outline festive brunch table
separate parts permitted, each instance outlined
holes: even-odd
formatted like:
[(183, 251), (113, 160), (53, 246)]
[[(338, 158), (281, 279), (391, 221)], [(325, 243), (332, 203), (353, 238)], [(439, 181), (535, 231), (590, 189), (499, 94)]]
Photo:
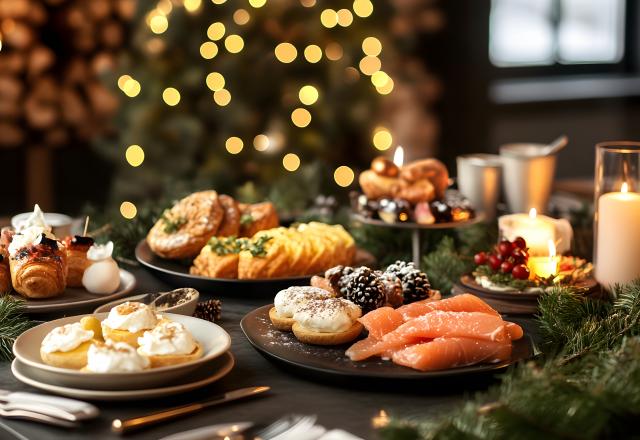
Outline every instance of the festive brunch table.
[[(485, 389), (495, 381), (491, 374), (460, 377), (450, 380), (426, 381), (422, 383), (412, 382), (402, 386), (395, 382), (330, 382), (318, 378), (304, 377), (266, 359), (253, 349), (242, 333), (239, 322), (246, 313), (268, 302), (265, 298), (243, 298), (240, 291), (218, 297), (223, 300), (222, 319), (219, 324), (232, 336), (232, 351), (236, 359), (236, 365), (229, 375), (216, 383), (196, 391), (166, 398), (125, 402), (96, 402), (102, 414), (99, 418), (88, 422), (81, 429), (65, 430), (29, 422), (0, 420), (29, 439), (83, 439), (91, 437), (105, 439), (121, 437), (110, 432), (110, 424), (113, 418), (126, 418), (144, 414), (176, 405), (194, 402), (239, 387), (264, 385), (272, 387), (272, 391), (266, 396), (207, 409), (199, 413), (156, 426), (127, 436), (134, 439), (156, 439), (162, 436), (216, 423), (243, 421), (252, 421), (259, 424), (269, 423), (288, 413), (318, 414), (318, 423), (328, 428), (340, 428), (367, 439), (376, 437), (370, 420), (384, 410), (391, 415), (410, 416), (417, 413), (423, 416), (440, 414), (459, 403), (471, 393)], [(132, 269), (138, 281), (136, 293), (169, 290), (167, 286), (142, 269)], [(17, 381), (10, 372), (10, 362), (1, 362), (0, 367), (0, 389), (40, 392)], [(534, 319), (527, 319), (524, 331), (535, 336)], [(13, 437), (0, 428), (0, 439)], [(204, 292), (205, 297), (214, 297)]]

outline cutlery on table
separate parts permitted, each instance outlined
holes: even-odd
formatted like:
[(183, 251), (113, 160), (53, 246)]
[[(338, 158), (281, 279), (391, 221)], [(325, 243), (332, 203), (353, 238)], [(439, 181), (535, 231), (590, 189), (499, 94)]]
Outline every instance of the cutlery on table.
[(0, 416), (9, 419), (18, 419), (38, 422), (65, 428), (75, 428), (81, 425), (77, 422), (65, 420), (45, 414), (37, 412), (20, 409), (16, 409), (6, 410), (0, 407)]
[(139, 417), (124, 420), (118, 419), (113, 420), (112, 425), (112, 431), (123, 434), (131, 431), (137, 429), (178, 417), (196, 412), (205, 408), (240, 399), (256, 396), (270, 390), (270, 387), (260, 386), (262, 387), (250, 387), (238, 389), (204, 401), (176, 407)]
[(163, 437), (160, 440), (213, 440), (220, 438), (227, 438), (231, 439), (241, 434), (254, 425), (252, 422), (237, 422), (235, 423), (229, 423), (212, 425), (178, 433)]
[(26, 411), (72, 422), (90, 419), (98, 416), (99, 412), (98, 408), (93, 405), (82, 401), (71, 399), (25, 392), (12, 392), (5, 390), (0, 390), (0, 410), (4, 410), (6, 417), (12, 417), (6, 414), (18, 411)]

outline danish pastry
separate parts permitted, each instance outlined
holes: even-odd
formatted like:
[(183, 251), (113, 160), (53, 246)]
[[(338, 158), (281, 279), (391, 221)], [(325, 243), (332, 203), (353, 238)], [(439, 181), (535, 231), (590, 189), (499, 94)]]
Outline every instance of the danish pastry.
[(87, 257), (87, 252), (94, 243), (94, 240), (90, 237), (77, 235), (72, 237), (70, 236), (66, 237), (64, 241), (67, 252), (67, 262), (68, 268), (67, 285), (71, 287), (82, 287), (82, 280), (85, 270), (91, 265), (91, 261)]
[(232, 236), (238, 236), (240, 229), (240, 225), (241, 213), (237, 202), (232, 197), (223, 194), (219, 196), (220, 203), (224, 211), (224, 215), (221, 223), (216, 235), (221, 237)]
[(279, 223), (277, 212), (274, 205), (270, 202), (263, 202), (251, 205), (243, 204), (240, 205), (241, 212), (240, 237), (252, 237), (258, 232), (263, 230), (277, 227)]
[(434, 186), (436, 197), (440, 199), (444, 197), (445, 191), (449, 185), (449, 175), (446, 166), (440, 161), (436, 159), (430, 158), (413, 162), (402, 167), (400, 171), (400, 178), (408, 182), (413, 183), (426, 179)]
[(152, 251), (162, 257), (172, 259), (190, 258), (196, 256), (211, 237), (216, 234), (223, 220), (224, 211), (216, 191), (211, 190), (193, 193), (181, 200), (169, 210), (165, 211), (163, 215), (154, 225), (147, 236), (147, 241)]

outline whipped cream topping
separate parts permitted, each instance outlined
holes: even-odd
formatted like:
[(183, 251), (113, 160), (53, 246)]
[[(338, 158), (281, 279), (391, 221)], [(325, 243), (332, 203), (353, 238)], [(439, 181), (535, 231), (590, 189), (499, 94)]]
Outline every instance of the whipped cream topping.
[(147, 356), (154, 355), (184, 355), (192, 353), (196, 350), (197, 344), (190, 332), (180, 323), (169, 321), (163, 321), (150, 331), (146, 331), (143, 336), (138, 338), (139, 347), (138, 352), (143, 355)]
[(147, 329), (151, 329), (155, 327), (158, 321), (157, 317), (151, 309), (146, 304), (135, 302), (131, 302), (127, 301), (111, 309), (107, 318), (101, 323), (112, 329), (125, 330), (134, 333)]
[(90, 346), (87, 355), (87, 370), (93, 372), (100, 373), (134, 372), (143, 370), (149, 367), (150, 362), (146, 357), (139, 354), (134, 348), (127, 344), (122, 342), (115, 343), (108, 341), (104, 343), (95, 343)]
[(294, 314), (293, 318), (298, 324), (307, 329), (322, 333), (334, 333), (346, 331), (351, 327), (362, 314), (361, 308), (352, 302), (343, 298), (329, 298), (322, 300), (310, 300), (298, 308)]
[(94, 335), (94, 332), (90, 330), (85, 330), (80, 323), (74, 323), (55, 328), (46, 335), (42, 342), (41, 348), (45, 353), (62, 352), (68, 352), (78, 347), (83, 343), (92, 339)]
[[(14, 234), (8, 249), (11, 256), (13, 256), (19, 251), (25, 247), (40, 244), (43, 236), (56, 241), (56, 237), (50, 232), (50, 228), (44, 228), (40, 226), (34, 225)], [(61, 247), (59, 243), (57, 247)]]
[(44, 214), (38, 204), (35, 204), (33, 212), (23, 221), (18, 225), (17, 232), (21, 232), (26, 229), (32, 227), (36, 226), (49, 232), (51, 231), (51, 227), (46, 223), (45, 219)]
[(319, 300), (331, 298), (331, 294), (323, 289), (310, 286), (292, 286), (277, 293), (274, 299), (274, 305), (279, 316), (287, 318), (291, 318), (299, 307), (311, 300)]
[(94, 244), (88, 249), (87, 254), (87, 259), (94, 261), (97, 261), (111, 258), (113, 251), (114, 245), (112, 241), (110, 241), (103, 245)]

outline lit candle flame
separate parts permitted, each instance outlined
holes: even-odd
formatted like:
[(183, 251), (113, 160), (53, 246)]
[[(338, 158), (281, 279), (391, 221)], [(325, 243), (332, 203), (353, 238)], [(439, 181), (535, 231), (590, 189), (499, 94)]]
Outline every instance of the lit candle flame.
[(536, 208), (531, 208), (529, 212), (529, 216), (531, 219), (535, 219), (537, 216), (537, 212)]
[(401, 167), (403, 166), (404, 158), (404, 151), (402, 146), (398, 146), (395, 151), (394, 155), (393, 162), (396, 166)]
[(549, 255), (550, 259), (553, 259), (556, 255), (556, 246), (554, 241), (550, 239), (548, 241), (548, 245)]
[(621, 187), (621, 192), (623, 193), (627, 193), (628, 191), (628, 183), (626, 182), (624, 182)]

